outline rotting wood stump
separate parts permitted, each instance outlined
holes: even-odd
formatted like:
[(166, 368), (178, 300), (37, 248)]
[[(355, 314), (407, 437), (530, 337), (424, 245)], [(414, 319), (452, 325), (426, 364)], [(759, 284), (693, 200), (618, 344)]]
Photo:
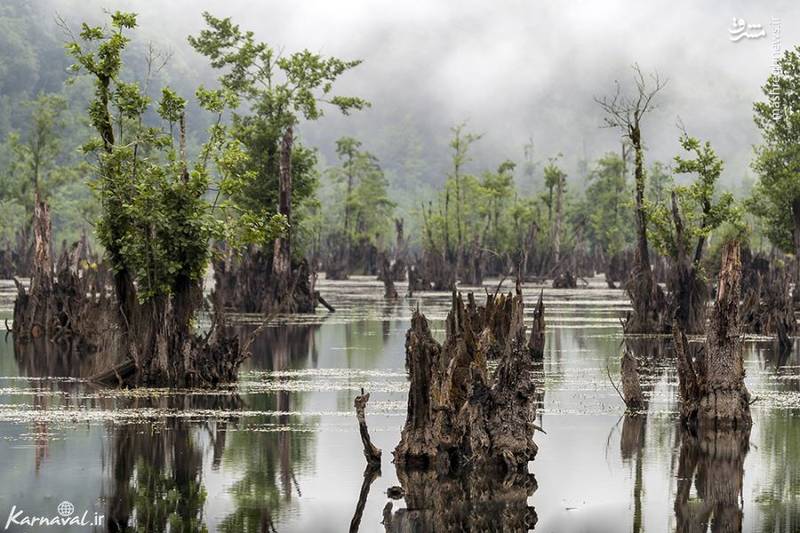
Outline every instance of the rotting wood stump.
[[(397, 467), (435, 467), (440, 472), (453, 470), (464, 464), (497, 466), (507, 471), (523, 468), (536, 456), (537, 447), (533, 440), (536, 398), (533, 378), (534, 362), (528, 351), (523, 320), (523, 300), (518, 284), (516, 296), (510, 294), (491, 298), (484, 312), (477, 311), (473, 297), (469, 296), (470, 305), (465, 305), (461, 294), (453, 294), (452, 307), (446, 319), (446, 338), (443, 345), (433, 339), (427, 319), (418, 309), (413, 313), (411, 326), (406, 335), (406, 361), (410, 382), (407, 417), (400, 442), (393, 453)], [(498, 346), (503, 346), (495, 372), (490, 375), (487, 366), (489, 355), (498, 350)], [(496, 330), (497, 324), (508, 324), (503, 343), (499, 344)]]
[(752, 422), (750, 411), (750, 395), (745, 385), (742, 349), (742, 329), (739, 310), (741, 271), (740, 249), (738, 242), (731, 242), (726, 247), (723, 254), (716, 299), (710, 314), (710, 318), (704, 350), (700, 351), (694, 359), (690, 356), (689, 346), (685, 333), (681, 331), (677, 321), (673, 325), (673, 334), (678, 366), (681, 420), (687, 427), (700, 431), (708, 429), (716, 431), (721, 430), (750, 428)]
[(382, 451), (371, 442), (366, 421), (365, 412), (366, 405), (369, 400), (370, 396), (362, 387), (361, 394), (354, 399), (354, 405), (359, 426), (359, 430), (364, 450), (364, 455), (369, 465), (380, 467)]
[(531, 357), (535, 360), (539, 361), (543, 360), (545, 343), (545, 307), (543, 301), (543, 289), (540, 293), (533, 315), (532, 331), (529, 339), (528, 348)]

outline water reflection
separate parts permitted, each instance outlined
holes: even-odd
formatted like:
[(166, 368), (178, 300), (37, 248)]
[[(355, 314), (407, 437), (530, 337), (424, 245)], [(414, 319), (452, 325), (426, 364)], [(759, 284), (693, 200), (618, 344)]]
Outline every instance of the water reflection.
[(157, 533), (167, 531), (188, 532), (207, 531), (203, 514), (206, 497), (202, 473), (202, 454), (192, 435), (192, 428), (185, 421), (173, 419), (157, 432), (143, 432), (141, 427), (133, 425), (120, 427), (113, 431), (112, 442), (112, 487), (108, 499), (107, 525), (110, 532), (143, 531)]
[[(328, 317), (285, 317), (258, 337), (237, 388), (216, 393), (108, 390), (64, 376), (83, 372), (84, 364), (42, 347), (38, 353), (17, 354), (10, 339), (0, 347), (0, 527), (12, 504), (24, 504), (30, 512), (50, 512), (61, 500), (104, 513), (116, 530), (179, 531), (345, 531), (361, 508), (359, 531), (447, 529), (456, 530), (526, 529), (536, 521), (536, 531), (697, 531), (730, 528), (758, 532), (798, 532), (800, 525), (800, 430), (800, 363), (797, 352), (781, 357), (770, 339), (747, 339), (745, 357), (747, 386), (759, 400), (752, 406), (754, 424), (748, 440), (723, 447), (683, 433), (677, 425), (675, 364), (668, 339), (622, 338), (618, 318), (627, 307), (622, 292), (600, 288), (564, 292), (545, 288), (547, 327), (544, 360), (536, 370), (537, 391), (542, 391), (536, 417), (548, 435), (536, 434), (540, 452), (529, 468), (541, 487), (537, 492), (532, 474), (513, 479), (482, 477), (437, 477), (432, 473), (398, 474), (385, 456), (381, 476), (366, 476), (352, 400), (362, 386), (371, 393), (368, 416), (373, 442), (387, 453), (397, 444), (405, 413), (404, 339), (411, 308), (420, 303), (439, 337), (450, 296), (421, 293), (396, 303), (384, 302), (380, 282), (358, 279), (320, 286), (338, 311)], [(624, 406), (608, 380), (608, 372), (619, 381), (621, 355), (626, 348), (636, 355), (647, 410), (624, 416)], [(398, 501), (387, 498), (387, 488), (398, 485), (407, 491)], [(524, 291), (533, 300), (539, 288)]]
[(743, 523), (742, 496), (745, 457), (748, 453), (750, 431), (713, 432), (699, 437), (684, 429), (681, 434), (681, 440), (677, 473), (677, 485), (675, 503), (676, 530), (680, 533), (705, 532), (710, 527), (711, 532), (741, 532)]
[(404, 492), (405, 508), (392, 512), (391, 501), (384, 510), (384, 525), (387, 532), (398, 533), (404, 532), (517, 531), (527, 531), (533, 529), (538, 520), (535, 509), (529, 505), (528, 499), (537, 489), (536, 477), (527, 472), (511, 472), (505, 476), (498, 476), (495, 472), (477, 471), (466, 472), (458, 476), (440, 475), (433, 471), (397, 469), (397, 475)]

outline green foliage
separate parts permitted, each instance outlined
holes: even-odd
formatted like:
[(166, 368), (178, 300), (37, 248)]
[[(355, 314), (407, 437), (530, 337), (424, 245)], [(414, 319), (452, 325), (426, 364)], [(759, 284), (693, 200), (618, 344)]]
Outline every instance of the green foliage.
[(794, 50), (787, 50), (777, 63), (779, 71), (770, 75), (762, 88), (766, 101), (754, 103), (754, 120), (762, 135), (763, 143), (756, 148), (756, 156), (752, 166), (759, 178), (748, 204), (749, 209), (761, 219), (765, 226), (767, 236), (776, 245), (787, 252), (798, 253), (796, 246), (800, 245), (800, 238), (795, 242), (792, 236), (800, 234), (800, 90), (800, 46)]
[[(742, 215), (731, 194), (727, 192), (717, 195), (715, 189), (723, 168), (723, 163), (717, 156), (709, 142), (702, 143), (694, 138), (684, 134), (680, 140), (682, 148), (694, 157), (686, 158), (679, 155), (675, 157), (675, 172), (682, 174), (693, 174), (697, 177), (689, 186), (674, 186), (671, 191), (676, 203), (675, 207), (665, 202), (646, 204), (651, 242), (663, 254), (677, 259), (680, 248), (688, 251), (692, 247), (698, 247), (693, 260), (699, 262), (703, 244), (714, 230), (725, 222), (736, 225), (741, 225)], [(675, 228), (673, 208), (677, 208), (683, 227), (682, 242)]]
[(606, 253), (609, 257), (623, 250), (634, 238), (634, 226), (631, 197), (632, 193), (624, 174), (624, 162), (618, 154), (609, 152), (595, 162), (595, 167), (588, 176), (588, 183), (585, 193), (585, 198), (577, 209), (586, 223), (586, 236), (592, 251)]
[[(215, 218), (212, 207), (205, 198), (210, 186), (209, 160), (217, 162), (222, 179), (234, 179), (224, 164), (237, 146), (226, 139), (224, 128), (213, 127), (200, 159), (192, 165), (184, 159), (183, 138), (176, 140), (173, 131), (175, 123), (182, 120), (186, 101), (170, 89), (164, 89), (156, 108), (161, 124), (150, 126), (144, 122), (152, 104), (137, 83), (122, 82), (119, 78), (123, 63), (122, 55), (129, 40), (123, 32), (136, 26), (136, 17), (132, 14), (116, 12), (111, 16), (110, 29), (83, 24), (79, 40), (69, 43), (66, 47), (75, 60), (73, 72), (86, 72), (95, 80), (95, 97), (89, 106), (90, 121), (100, 135), (83, 146), (86, 152), (95, 156), (97, 178), (92, 184), (103, 207), (97, 225), (98, 238), (108, 252), (114, 268), (131, 274), (137, 285), (137, 294), (141, 300), (172, 294), (180, 280), (198, 281), (204, 276), (209, 258), (209, 238), (223, 238), (224, 226)], [(206, 103), (211, 99), (208, 93), (202, 93)]]
[[(83, 196), (84, 206), (91, 207), (86, 195), (72, 187), (81, 177), (86, 168), (65, 145), (63, 138), (66, 134), (68, 118), (65, 98), (60, 95), (41, 93), (33, 100), (21, 102), (27, 114), (27, 126), (24, 131), (11, 131), (0, 148), (0, 200), (5, 208), (3, 219), (0, 223), (0, 234), (9, 240), (16, 230), (29, 224), (33, 212), (35, 192), (39, 193), (41, 198), (59, 207), (65, 208), (62, 195), (68, 187), (71, 195)], [(59, 213), (54, 225), (57, 230), (66, 226), (73, 227), (81, 225), (80, 219), (90, 214), (90, 208), (79, 211), (70, 210)]]
[[(225, 71), (218, 79), (224, 90), (247, 103), (247, 111), (234, 114), (230, 133), (239, 144), (244, 157), (237, 161), (239, 182), (225, 192), (230, 195), (231, 204), (247, 220), (268, 219), (278, 199), (279, 145), (286, 130), (298, 124), (301, 119), (316, 120), (323, 115), (325, 103), (345, 114), (369, 106), (367, 102), (359, 98), (333, 94), (333, 86), (339, 77), (361, 63), (325, 57), (305, 50), (284, 56), (265, 43), (256, 41), (253, 32), (243, 31), (228, 18), (221, 19), (204, 12), (204, 18), (208, 27), (189, 39), (190, 46), (209, 59), (212, 67)], [(317, 184), (316, 153), (295, 141), (291, 154), (293, 189), (293, 204), (301, 206), (313, 197)], [(250, 237), (265, 236), (264, 232), (255, 232)]]
[(352, 242), (368, 241), (377, 244), (376, 239), (391, 231), (391, 218), (395, 204), (388, 197), (388, 182), (375, 156), (366, 151), (359, 150), (361, 143), (351, 138), (345, 137), (337, 140), (337, 154), (342, 162), (340, 167), (332, 169), (332, 178), (341, 185), (345, 185), (342, 198), (343, 202), (342, 209), (337, 211), (345, 215), (347, 236)]

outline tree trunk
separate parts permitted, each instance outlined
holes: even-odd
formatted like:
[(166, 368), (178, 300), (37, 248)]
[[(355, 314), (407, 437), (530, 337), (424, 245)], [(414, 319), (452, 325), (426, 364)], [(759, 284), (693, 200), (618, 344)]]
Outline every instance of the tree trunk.
[(645, 185), (643, 154), (641, 143), (641, 135), (638, 122), (629, 128), (629, 135), (635, 154), (635, 212), (637, 239), (636, 251), (632, 276), (627, 285), (627, 290), (632, 303), (632, 314), (626, 321), (624, 328), (626, 333), (654, 333), (659, 331), (659, 316), (663, 311), (663, 296), (660, 289), (654, 282), (649, 256), (646, 215), (644, 203)]
[(365, 416), (365, 409), (370, 396), (369, 394), (365, 394), (363, 388), (361, 395), (357, 396), (354, 401), (354, 405), (359, 426), (360, 435), (362, 442), (364, 455), (368, 464), (379, 468), (381, 460), (381, 450), (373, 445), (370, 438)]
[(646, 407), (644, 396), (641, 389), (639, 375), (637, 359), (626, 349), (623, 353), (621, 364), (622, 385), (623, 399), (629, 411), (635, 411), (645, 409)]
[[(526, 348), (522, 297), (520, 292), (516, 295), (501, 298), (502, 306), (493, 307), (498, 318), (486, 320), (478, 335), (474, 326), (476, 318), (474, 305), (466, 307), (460, 294), (453, 296), (453, 305), (447, 317), (445, 343), (441, 345), (433, 339), (425, 317), (416, 310), (406, 339), (406, 362), (411, 381), (406, 422), (399, 443), (394, 452), (395, 462), (399, 465), (435, 466), (440, 470), (450, 470), (466, 464), (491, 464), (513, 472), (535, 457), (537, 448), (532, 438), (535, 425), (535, 387), (533, 381), (533, 361)], [(496, 343), (492, 323), (507, 322), (509, 327), (503, 352), (494, 374), (489, 376), (486, 360)]]
[(275, 238), (272, 265), (272, 275), (276, 300), (282, 301), (291, 296), (288, 294), (291, 284), (291, 236), (292, 232), (291, 219), (292, 172), (291, 167), (291, 155), (293, 140), (293, 132), (290, 126), (284, 134), (280, 145), (279, 186), (279, 194), (278, 213), (284, 216), (288, 227), (286, 234)]
[(543, 361), (545, 342), (545, 308), (543, 302), (543, 289), (540, 293), (533, 315), (532, 331), (529, 339), (528, 350), (532, 358), (537, 361)]
[(698, 270), (702, 253), (704, 238), (699, 239), (694, 258), (690, 258), (686, 246), (686, 239), (683, 222), (680, 212), (675, 191), (673, 191), (671, 197), (672, 216), (675, 227), (676, 256), (669, 282), (672, 301), (673, 317), (684, 332), (691, 334), (698, 334), (703, 332), (705, 328), (705, 316), (707, 293), (706, 285), (698, 276)]
[(691, 428), (720, 430), (749, 428), (752, 422), (749, 408), (750, 396), (745, 386), (742, 350), (742, 331), (739, 314), (741, 267), (739, 243), (731, 242), (726, 247), (723, 254), (716, 299), (712, 311), (703, 355), (693, 362), (689, 354), (686, 338), (677, 321), (673, 325), (674, 342), (678, 361), (679, 384), (682, 404), (681, 409), (681, 420)]

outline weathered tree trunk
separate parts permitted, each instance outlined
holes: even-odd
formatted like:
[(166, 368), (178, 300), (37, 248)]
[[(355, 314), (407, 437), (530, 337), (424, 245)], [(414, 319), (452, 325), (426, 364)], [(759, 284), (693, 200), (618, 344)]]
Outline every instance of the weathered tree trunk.
[(794, 273), (794, 287), (793, 298), (794, 302), (800, 302), (800, 199), (795, 199), (792, 203), (793, 235), (793, 241), (795, 254)]
[(394, 262), (392, 266), (392, 280), (396, 282), (405, 280), (408, 261), (408, 245), (404, 236), (404, 219), (395, 219), (396, 240), (394, 254)]
[(385, 253), (382, 253), (380, 258), (381, 270), (381, 277), (384, 284), (384, 298), (390, 299), (394, 299), (398, 298), (398, 294), (394, 284), (394, 277), (389, 262), (388, 258)]
[(354, 399), (354, 405), (359, 426), (359, 430), (363, 448), (364, 455), (369, 465), (380, 467), (381, 457), (381, 450), (373, 445), (370, 438), (365, 416), (365, 409), (370, 397), (370, 394), (365, 394), (363, 388), (361, 394)]
[(686, 239), (683, 222), (680, 212), (675, 191), (673, 191), (671, 197), (672, 216), (675, 227), (675, 233), (676, 255), (669, 285), (672, 300), (673, 318), (677, 320), (682, 330), (690, 334), (701, 333), (705, 327), (705, 316), (707, 293), (706, 285), (699, 277), (697, 271), (701, 260), (705, 237), (699, 237), (694, 257), (690, 259), (686, 245)]
[(411, 382), (406, 423), (394, 455), (396, 464), (428, 467), (434, 465), (443, 471), (468, 463), (492, 464), (512, 471), (525, 465), (535, 457), (537, 448), (532, 438), (535, 425), (535, 387), (533, 381), (533, 361), (526, 348), (522, 297), (519, 292), (514, 298), (508, 295), (509, 306), (494, 308), (498, 316), (506, 308), (510, 325), (501, 359), (493, 375), (489, 376), (486, 360), (496, 341), (491, 325), (497, 319), (488, 318), (478, 336), (473, 325), (476, 313), (464, 305), (461, 295), (453, 295), (453, 307), (447, 317), (445, 342), (442, 346), (432, 338), (426, 318), (418, 311), (414, 312), (406, 340), (406, 360)]
[(793, 342), (791, 337), (797, 334), (798, 326), (796, 319), (789, 272), (785, 269), (777, 267), (767, 267), (765, 274), (758, 272), (752, 274), (756, 281), (749, 281), (750, 288), (746, 291), (742, 304), (741, 313), (743, 331), (759, 335), (776, 336), (779, 354), (787, 354), (791, 351)]
[(647, 222), (644, 202), (645, 184), (643, 156), (643, 149), (641, 143), (641, 134), (638, 122), (629, 127), (628, 135), (635, 152), (635, 214), (637, 238), (637, 243), (632, 276), (626, 287), (632, 303), (632, 313), (627, 319), (624, 326), (625, 333), (654, 333), (661, 331), (661, 316), (664, 312), (665, 304), (663, 293), (654, 280), (650, 262), (647, 232)]
[(540, 293), (535, 309), (534, 307), (532, 329), (528, 346), (528, 350), (532, 358), (537, 361), (542, 361), (544, 356), (545, 340), (545, 309), (543, 301), (543, 289)]
[(693, 361), (689, 354), (688, 342), (678, 322), (674, 322), (674, 340), (678, 364), (679, 383), (681, 398), (681, 419), (690, 428), (721, 430), (749, 428), (752, 422), (749, 408), (750, 396), (745, 386), (742, 350), (742, 332), (739, 311), (741, 268), (739, 244), (732, 242), (727, 245), (723, 254), (716, 299), (711, 314), (704, 353)]
[(52, 320), (52, 308), (54, 267), (51, 251), (51, 222), (48, 205), (42, 201), (37, 192), (34, 203), (33, 231), (34, 237), (34, 255), (29, 292), (27, 294), (19, 281), (15, 280), (19, 293), (15, 306), (13, 330), (17, 338), (27, 336), (36, 337), (45, 336), (50, 333)]
[(279, 167), (279, 192), (278, 213), (285, 217), (288, 228), (287, 233), (275, 239), (272, 263), (272, 275), (274, 299), (279, 302), (284, 301), (290, 297), (289, 293), (291, 285), (291, 212), (292, 180), (291, 157), (293, 138), (293, 131), (290, 126), (284, 134), (280, 144)]
[(622, 387), (623, 399), (629, 411), (635, 411), (647, 408), (642, 390), (641, 390), (637, 359), (626, 349), (623, 353), (621, 364)]

